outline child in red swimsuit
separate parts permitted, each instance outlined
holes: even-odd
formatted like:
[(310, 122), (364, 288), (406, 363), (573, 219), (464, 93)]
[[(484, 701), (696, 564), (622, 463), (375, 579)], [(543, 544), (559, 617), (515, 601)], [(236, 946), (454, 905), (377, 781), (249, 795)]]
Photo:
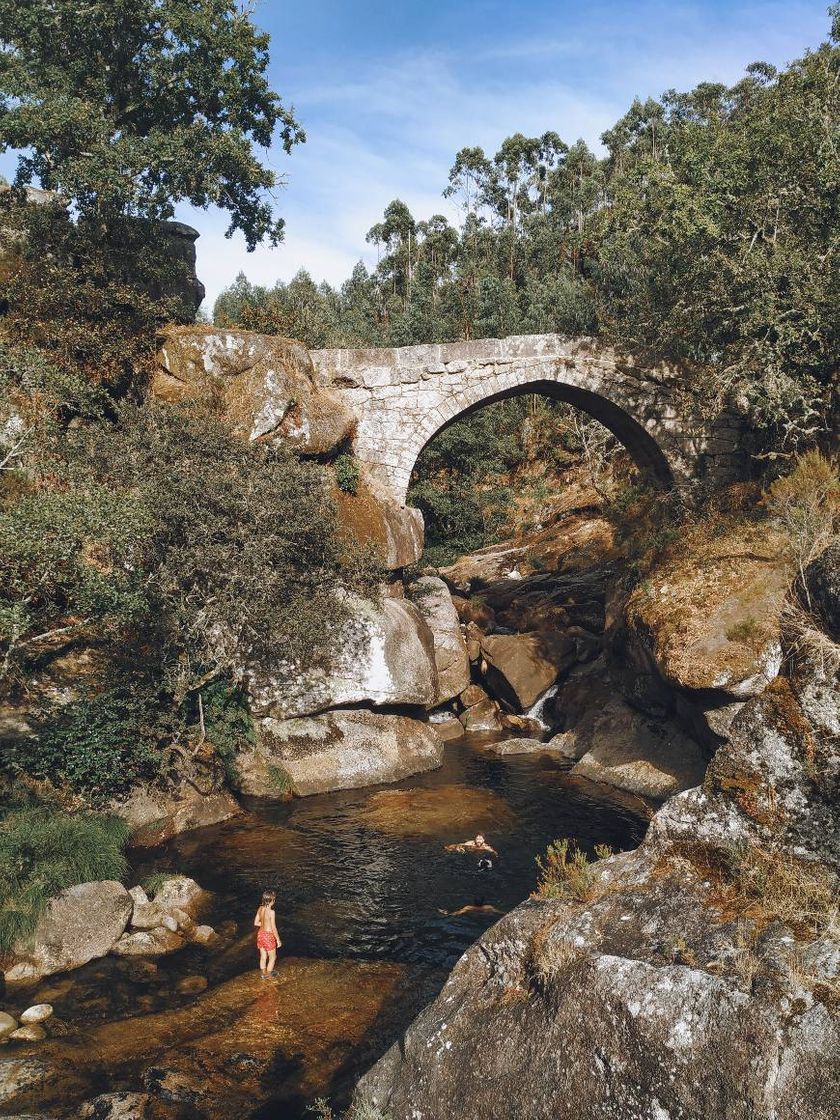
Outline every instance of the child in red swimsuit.
[(265, 891), (254, 919), (254, 926), (258, 928), (256, 943), (260, 956), (261, 979), (268, 979), (273, 973), (275, 965), (277, 949), (282, 945), (277, 929), (274, 908), (276, 894), (272, 891)]

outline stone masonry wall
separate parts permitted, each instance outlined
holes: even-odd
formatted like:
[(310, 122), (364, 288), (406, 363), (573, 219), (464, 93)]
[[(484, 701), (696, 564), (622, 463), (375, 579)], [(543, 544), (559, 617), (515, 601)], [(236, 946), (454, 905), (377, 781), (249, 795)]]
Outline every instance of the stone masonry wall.
[(637, 367), (589, 339), (569, 339), (555, 334), (384, 349), (313, 351), (316, 382), (335, 391), (358, 418), (354, 447), (359, 458), (403, 502), (413, 467), (422, 448), (441, 429), (461, 415), (495, 399), (525, 391), (540, 392), (577, 405), (610, 427), (644, 469), (663, 484), (705, 476), (721, 481), (742, 475), (745, 464), (738, 419), (726, 413), (711, 417), (673, 369)]

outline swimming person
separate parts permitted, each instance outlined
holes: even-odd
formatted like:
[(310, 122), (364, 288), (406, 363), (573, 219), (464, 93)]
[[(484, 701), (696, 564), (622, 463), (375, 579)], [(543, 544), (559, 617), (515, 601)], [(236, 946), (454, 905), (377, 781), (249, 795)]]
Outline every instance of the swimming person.
[(265, 891), (262, 896), (261, 903), (256, 913), (253, 924), (258, 930), (256, 941), (260, 956), (261, 979), (267, 979), (272, 975), (274, 970), (277, 950), (282, 944), (277, 930), (274, 906), (277, 894), (273, 891)]
[(484, 834), (478, 833), (473, 839), (445, 846), (445, 850), (450, 851), (466, 853), (479, 852), (488, 852), (498, 856), (497, 852), (486, 840)]
[(493, 905), (486, 903), (485, 899), (481, 897), (476, 897), (473, 902), (456, 910), (450, 911), (438, 908), (438, 912), (445, 916), (461, 916), (468, 913), (482, 912), (487, 913), (502, 914), (503, 912)]

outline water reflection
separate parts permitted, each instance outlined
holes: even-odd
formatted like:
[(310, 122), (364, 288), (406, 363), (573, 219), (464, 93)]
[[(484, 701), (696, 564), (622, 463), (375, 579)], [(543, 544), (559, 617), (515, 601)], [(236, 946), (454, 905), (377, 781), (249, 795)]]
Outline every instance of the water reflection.
[[(260, 892), (268, 885), (278, 891), (278, 919), (286, 952), (297, 956), (358, 958), (451, 965), (495, 915), (476, 913), (447, 918), (437, 910), (454, 910), (480, 899), (505, 911), (529, 895), (536, 883), (535, 857), (557, 836), (574, 836), (586, 851), (603, 842), (619, 850), (637, 845), (646, 827), (640, 804), (573, 777), (549, 754), (499, 757), (481, 748), (487, 737), (448, 746), (444, 767), (394, 786), (338, 792), (287, 803), (249, 802), (250, 817), (174, 840), (155, 860), (156, 866), (171, 866), (192, 875), (217, 893), (219, 912), (249, 924)], [(444, 845), (472, 835), (483, 830), (501, 855), (489, 872), (478, 869), (476, 856), (444, 852)]]

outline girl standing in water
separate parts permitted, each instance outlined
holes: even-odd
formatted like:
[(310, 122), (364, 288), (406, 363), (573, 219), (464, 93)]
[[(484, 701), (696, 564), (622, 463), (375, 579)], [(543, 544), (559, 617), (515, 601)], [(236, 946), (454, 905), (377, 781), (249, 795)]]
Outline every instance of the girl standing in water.
[(261, 979), (267, 979), (273, 974), (277, 949), (282, 945), (277, 929), (274, 908), (276, 893), (272, 891), (265, 891), (254, 919), (254, 926), (258, 928), (256, 943), (260, 956), (260, 963)]

